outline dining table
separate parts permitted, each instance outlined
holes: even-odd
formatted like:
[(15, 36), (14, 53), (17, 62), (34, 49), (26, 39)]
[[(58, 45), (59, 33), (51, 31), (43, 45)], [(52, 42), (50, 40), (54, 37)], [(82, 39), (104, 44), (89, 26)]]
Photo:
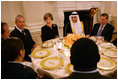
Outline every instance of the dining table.
[[(66, 38), (62, 37), (64, 38), (60, 37), (62, 38), (57, 38), (49, 40), (40, 44), (40, 46), (37, 46), (33, 51), (30, 56), (31, 58), (32, 63), (32, 67), (40, 77), (43, 76), (44, 76), (44, 74), (48, 75), (54, 78), (55, 79), (63, 78), (68, 76), (72, 73), (74, 69), (73, 70), (73, 66), (70, 61), (70, 56), (71, 56), (70, 52), (70, 48), (64, 44), (64, 39)], [(97, 69), (100, 74), (106, 76), (113, 78), (114, 74), (115, 76), (117, 72), (117, 52), (116, 45), (115, 47), (112, 43), (99, 40), (95, 40), (96, 38), (94, 37), (89, 38), (93, 40), (96, 42), (96, 43), (98, 47), (100, 56), (100, 60), (97, 65)]]

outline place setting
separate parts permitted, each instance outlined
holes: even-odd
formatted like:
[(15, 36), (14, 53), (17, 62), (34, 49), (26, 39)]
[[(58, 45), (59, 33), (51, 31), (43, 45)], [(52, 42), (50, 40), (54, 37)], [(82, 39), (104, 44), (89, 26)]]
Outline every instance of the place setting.
[(103, 53), (104, 55), (112, 58), (117, 58), (117, 49), (105, 49)]
[(45, 49), (40, 49), (33, 51), (31, 55), (32, 57), (37, 58), (42, 58), (46, 57), (50, 55), (50, 51)]
[(102, 57), (101, 58), (97, 65), (98, 68), (104, 70), (108, 70), (106, 71), (111, 70), (115, 68), (116, 68), (116, 63), (112, 60), (108, 58)]
[(56, 69), (63, 65), (63, 60), (59, 57), (50, 57), (43, 59), (40, 63), (40, 64), (42, 68), (47, 70)]
[(47, 41), (42, 43), (41, 42), (40, 47), (45, 48), (50, 48), (54, 46), (54, 45), (53, 41)]
[(101, 48), (108, 49), (115, 48), (115, 46), (111, 43), (106, 43), (108, 42), (104, 43), (106, 42), (102, 43), (100, 46)]
[(70, 63), (69, 62), (66, 66), (66, 68), (65, 68), (67, 73), (70, 74), (72, 73), (73, 69), (73, 65)]

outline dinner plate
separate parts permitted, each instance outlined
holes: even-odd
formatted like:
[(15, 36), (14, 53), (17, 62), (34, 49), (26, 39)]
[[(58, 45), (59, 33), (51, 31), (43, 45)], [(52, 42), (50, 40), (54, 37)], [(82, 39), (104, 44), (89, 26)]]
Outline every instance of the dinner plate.
[(108, 58), (104, 58), (102, 57), (97, 65), (98, 68), (105, 70), (111, 70), (115, 68), (116, 67), (116, 63), (112, 60)]
[(115, 46), (111, 43), (102, 43), (101, 46), (103, 48), (109, 48), (109, 49), (114, 47)]
[(111, 57), (117, 57), (117, 50), (115, 49), (104, 49), (106, 50), (102, 53), (105, 55)]
[(72, 48), (71, 47), (65, 44), (64, 43), (64, 47), (68, 49)]
[(61, 58), (55, 57), (48, 57), (50, 58), (46, 58), (41, 61), (40, 64), (42, 67), (42, 68), (47, 69), (56, 69), (60, 67), (61, 65), (62, 67), (63, 61)]
[(66, 66), (66, 70), (68, 74), (71, 74), (73, 70), (73, 65), (70, 63), (69, 62)]
[(51, 42), (44, 42), (40, 44), (41, 47), (46, 48), (50, 48), (54, 46), (53, 42), (49, 41)]
[(41, 58), (46, 57), (51, 53), (47, 50), (45, 49), (41, 49), (33, 51), (31, 55), (36, 58)]

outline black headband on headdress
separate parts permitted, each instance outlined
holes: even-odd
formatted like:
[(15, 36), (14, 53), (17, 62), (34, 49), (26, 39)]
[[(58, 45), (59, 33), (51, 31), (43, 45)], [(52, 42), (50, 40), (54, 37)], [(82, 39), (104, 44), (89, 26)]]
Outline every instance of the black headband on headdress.
[(79, 15), (77, 14), (70, 14), (73, 15)]
[(72, 12), (71, 15), (78, 15), (77, 12)]

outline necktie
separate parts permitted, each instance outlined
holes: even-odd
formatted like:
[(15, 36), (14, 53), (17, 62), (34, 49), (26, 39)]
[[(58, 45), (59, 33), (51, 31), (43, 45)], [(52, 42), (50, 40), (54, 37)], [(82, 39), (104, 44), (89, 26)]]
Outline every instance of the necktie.
[(102, 32), (103, 27), (102, 25), (99, 31), (98, 30), (97, 36), (100, 36)]
[(22, 29), (22, 34), (25, 35), (24, 29), (23, 31)]

